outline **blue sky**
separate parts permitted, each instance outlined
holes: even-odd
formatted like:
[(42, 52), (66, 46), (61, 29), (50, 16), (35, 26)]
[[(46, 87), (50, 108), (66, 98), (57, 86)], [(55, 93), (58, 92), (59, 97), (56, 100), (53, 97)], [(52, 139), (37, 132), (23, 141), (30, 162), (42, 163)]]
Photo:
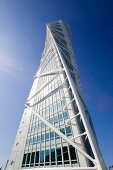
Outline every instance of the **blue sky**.
[(84, 97), (92, 118), (96, 132), (101, 151), (107, 165), (113, 164), (113, 1), (111, 0), (107, 1), (103, 0), (44, 0), (0, 0), (0, 166), (9, 157), (23, 111), (25, 102), (29, 93), (33, 81), (33, 77), (37, 69), (44, 46), (46, 31), (46, 23), (57, 20), (63, 20), (69, 24), (71, 28), (73, 40), (73, 46), (80, 74)]

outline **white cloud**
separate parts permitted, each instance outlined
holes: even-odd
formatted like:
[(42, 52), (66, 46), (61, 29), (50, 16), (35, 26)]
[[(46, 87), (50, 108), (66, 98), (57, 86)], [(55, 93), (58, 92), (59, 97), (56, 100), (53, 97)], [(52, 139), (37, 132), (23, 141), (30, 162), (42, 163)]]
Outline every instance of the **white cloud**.
[(16, 76), (16, 75), (18, 71), (23, 71), (23, 68), (19, 66), (19, 63), (17, 61), (10, 57), (5, 55), (1, 55), (0, 53), (0, 72), (4, 72), (14, 76)]

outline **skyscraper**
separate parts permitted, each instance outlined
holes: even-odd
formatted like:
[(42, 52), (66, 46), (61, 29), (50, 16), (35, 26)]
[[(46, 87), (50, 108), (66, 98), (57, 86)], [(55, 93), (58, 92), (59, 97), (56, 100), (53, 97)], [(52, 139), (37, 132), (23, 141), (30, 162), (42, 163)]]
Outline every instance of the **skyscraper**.
[(58, 21), (48, 24), (47, 25), (45, 47), (42, 55), (39, 68), (34, 78), (34, 82), (27, 100), (15, 141), (8, 164), (6, 170), (37, 169), (49, 169), (53, 168), (54, 170), (59, 169), (66, 169), (85, 170), (89, 169), (98, 170), (106, 170), (106, 166), (103, 159), (99, 149), (98, 144), (95, 133), (90, 116), (84, 101), (81, 89), (80, 83), (80, 79), (74, 55), (72, 47), (72, 40), (70, 30), (67, 24), (61, 21)]

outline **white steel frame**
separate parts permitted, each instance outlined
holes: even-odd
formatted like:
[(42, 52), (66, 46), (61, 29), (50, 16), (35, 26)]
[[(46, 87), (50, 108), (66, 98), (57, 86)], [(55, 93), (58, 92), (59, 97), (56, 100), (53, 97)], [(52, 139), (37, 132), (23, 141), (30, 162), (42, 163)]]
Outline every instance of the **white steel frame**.
[[(51, 75), (61, 73), (65, 70), (66, 76), (67, 76), (64, 82), (68, 79), (69, 83), (70, 83), (70, 87), (67, 89), (65, 93), (71, 88), (72, 92), (73, 92), (74, 98), (65, 106), (64, 111), (68, 105), (73, 101), (75, 100), (77, 105), (79, 109), (79, 113), (72, 117), (67, 123), (68, 124), (70, 124), (72, 119), (76, 118), (79, 114), (80, 115), (84, 125), (86, 131), (83, 133), (74, 137), (75, 138), (70, 139), (66, 136), (59, 130), (51, 124), (43, 117), (40, 115), (35, 111), (31, 108), (35, 105), (31, 105), (31, 107), (28, 102), (29, 101), (40, 91), (44, 88), (44, 87), (40, 89), (37, 93), (30, 98), (25, 105), (27, 109), (37, 116), (42, 122), (48, 126), (55, 132), (64, 140), (71, 145), (79, 152), (83, 155), (88, 159), (93, 162), (94, 166), (95, 167), (73, 167), (77, 170), (84, 170), (88, 169), (97, 170), (103, 170), (101, 164), (101, 163), (98, 157), (97, 152), (95, 148), (96, 147), (96, 143), (94, 138), (92, 130), (89, 124), (88, 120), (84, 111), (84, 109), (81, 101), (77, 91), (75, 87), (75, 84), (72, 78), (71, 77), (70, 73), (59, 49), (50, 30), (48, 26), (47, 27), (47, 28), (53, 40), (54, 44), (55, 47), (59, 55), (59, 56), (64, 68), (62, 69), (57, 70), (53, 72), (50, 72), (38, 75), (36, 78), (39, 78), (43, 76)], [(95, 158), (95, 159), (93, 158), (82, 149), (74, 142), (72, 141), (76, 140), (76, 138), (86, 135), (88, 138), (90, 142)], [(67, 169), (72, 169), (74, 168), (67, 167), (69, 168)], [(64, 168), (60, 168), (61, 169), (66, 169), (66, 167)], [(57, 169), (59, 168), (55, 168), (54, 169), (54, 170)], [(48, 83), (45, 85), (46, 86)], [(62, 97), (63, 98), (64, 94)], [(47, 167), (46, 169), (48, 169)], [(51, 169), (53, 169), (52, 167)]]
[(69, 82), (73, 93), (75, 99), (78, 107), (79, 109), (80, 115), (84, 125), (86, 132), (92, 148), (95, 158), (96, 159), (92, 161), (94, 161), (96, 165), (98, 170), (103, 170), (102, 166), (102, 162), (100, 161), (99, 156), (97, 153), (97, 146), (94, 135), (93, 134), (92, 130), (89, 123), (85, 113), (84, 108), (79, 96), (77, 91), (75, 87), (75, 84), (72, 78), (71, 77), (70, 73), (64, 60), (58, 46), (57, 47), (56, 41), (55, 41), (53, 36), (50, 30), (48, 25), (47, 24), (47, 28), (53, 40), (54, 44), (55, 47), (57, 51), (61, 61), (65, 70), (65, 72), (67, 76)]

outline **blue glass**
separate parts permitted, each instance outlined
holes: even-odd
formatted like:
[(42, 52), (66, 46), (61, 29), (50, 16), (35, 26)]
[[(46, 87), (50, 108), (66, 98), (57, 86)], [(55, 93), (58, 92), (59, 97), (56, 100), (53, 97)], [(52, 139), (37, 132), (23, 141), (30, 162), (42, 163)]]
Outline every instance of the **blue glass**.
[(58, 139), (59, 139), (59, 135), (56, 133), (55, 134), (55, 138)]
[(67, 127), (66, 128), (66, 132), (67, 136), (71, 135), (72, 133), (71, 127), (69, 126)]
[(55, 116), (54, 117), (54, 123), (58, 123), (58, 119), (57, 115)]
[(55, 158), (55, 148), (54, 148), (52, 149), (51, 150), (51, 162), (55, 162), (56, 161)]
[(66, 101), (64, 100), (62, 100), (62, 106), (65, 106), (66, 105)]
[(40, 130), (41, 126), (41, 122), (38, 123), (38, 127)]
[(45, 135), (43, 133), (41, 136), (41, 141), (44, 142), (44, 139)]
[(35, 138), (37, 137), (33, 137), (33, 144), (36, 144), (37, 139)]
[[(45, 151), (45, 162), (49, 162), (49, 149), (48, 149), (46, 150)], [(48, 165), (47, 163), (46, 165)]]
[(49, 122), (52, 124), (53, 122), (53, 118), (50, 118)]
[(47, 107), (46, 110), (46, 117), (50, 116), (49, 115), (49, 107)]
[(68, 114), (69, 113), (65, 112), (63, 114), (64, 119), (67, 119), (68, 118)]
[(53, 106), (50, 106), (50, 114), (53, 113)]
[(46, 138), (45, 136), (46, 139), (44, 140), (48, 141), (49, 139), (49, 133), (46, 133)]
[(54, 107), (54, 111), (56, 114), (57, 110), (57, 104), (55, 102)]
[(61, 108), (61, 101), (58, 101), (57, 106), (58, 104), (58, 110), (62, 109)]
[(63, 127), (60, 131), (64, 134), (65, 134), (65, 129)]
[(62, 118), (62, 114), (63, 113), (59, 114), (59, 121), (62, 121), (63, 117)]
[(33, 142), (33, 138), (30, 138), (29, 140), (29, 144), (32, 144)]
[(40, 151), (40, 163), (43, 163), (44, 161), (44, 151)]
[(54, 131), (50, 132), (50, 138), (53, 139), (54, 139)]
[(40, 143), (40, 134), (37, 138), (37, 143)]

